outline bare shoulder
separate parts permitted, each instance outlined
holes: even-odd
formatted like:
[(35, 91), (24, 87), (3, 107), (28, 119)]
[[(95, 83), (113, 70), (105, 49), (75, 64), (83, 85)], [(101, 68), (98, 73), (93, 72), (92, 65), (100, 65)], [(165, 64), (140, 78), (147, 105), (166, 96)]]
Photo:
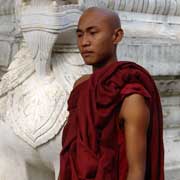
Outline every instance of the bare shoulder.
[(146, 105), (145, 100), (143, 96), (139, 94), (134, 94), (127, 96), (124, 100), (123, 104), (126, 105), (131, 106), (129, 105), (133, 106), (137, 104), (138, 105)]
[(90, 75), (91, 74), (86, 74), (88, 75), (84, 75), (77, 80), (75, 82), (73, 88), (74, 88), (85, 81), (89, 79)]
[(120, 111), (119, 118), (124, 120), (130, 123), (142, 123), (142, 122), (146, 124), (147, 127), (149, 119), (150, 114), (148, 105), (147, 105), (145, 100), (143, 96), (139, 94), (133, 94), (125, 98), (122, 104)]

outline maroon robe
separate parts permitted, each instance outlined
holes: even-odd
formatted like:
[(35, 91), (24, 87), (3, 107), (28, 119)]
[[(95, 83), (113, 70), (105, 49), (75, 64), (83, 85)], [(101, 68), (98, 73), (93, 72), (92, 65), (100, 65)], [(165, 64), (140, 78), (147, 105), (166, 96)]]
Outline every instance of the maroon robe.
[(125, 141), (123, 123), (119, 122), (121, 127), (117, 127), (117, 118), (123, 101), (126, 96), (136, 93), (144, 96), (150, 110), (150, 122), (147, 137), (147, 158), (145, 180), (164, 180), (164, 160), (163, 137), (163, 126), (161, 105), (159, 95), (157, 89), (153, 80), (147, 71), (135, 63), (129, 62), (115, 62), (95, 71), (88, 80), (84, 81), (75, 88), (73, 90), (68, 101), (69, 118), (63, 132), (63, 137), (62, 141), (63, 147), (60, 157), (60, 171), (59, 180), (126, 180), (128, 168), (126, 153)]

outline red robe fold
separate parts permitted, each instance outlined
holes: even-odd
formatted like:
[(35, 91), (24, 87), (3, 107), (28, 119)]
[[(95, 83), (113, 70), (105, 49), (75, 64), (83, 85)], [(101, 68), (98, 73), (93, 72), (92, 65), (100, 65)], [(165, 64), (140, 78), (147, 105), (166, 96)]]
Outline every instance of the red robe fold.
[(164, 180), (164, 160), (163, 137), (163, 126), (161, 105), (159, 95), (157, 89), (153, 80), (147, 71), (137, 64), (130, 62), (115, 62), (94, 72), (89, 79), (81, 83), (72, 91), (68, 103), (69, 117), (63, 132), (63, 138), (62, 140), (63, 148), (60, 155), (60, 171), (59, 180), (126, 180), (128, 169), (128, 165), (126, 155), (124, 129), (117, 127), (117, 119), (121, 105), (125, 97), (131, 94), (138, 93), (144, 97), (149, 107), (151, 117), (147, 137), (147, 158), (145, 180)]

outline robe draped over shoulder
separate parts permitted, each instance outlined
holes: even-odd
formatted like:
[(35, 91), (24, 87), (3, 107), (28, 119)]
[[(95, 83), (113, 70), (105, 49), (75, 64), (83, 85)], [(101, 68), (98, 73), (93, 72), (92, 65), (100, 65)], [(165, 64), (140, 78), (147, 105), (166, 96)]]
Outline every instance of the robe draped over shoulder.
[(164, 180), (164, 160), (163, 137), (163, 125), (162, 112), (159, 94), (152, 78), (146, 70), (140, 66), (132, 62), (128, 62), (118, 61), (97, 70), (86, 80), (73, 89), (68, 100), (68, 107), (69, 115), (67, 123), (64, 129), (62, 142), (63, 148), (60, 155), (60, 169), (59, 180), (126, 180), (128, 165), (126, 155), (125, 139), (124, 134), (124, 128), (117, 128), (117, 119), (121, 105), (125, 97), (135, 93), (142, 95), (145, 99), (150, 110), (150, 121), (147, 136), (147, 151), (145, 180)]

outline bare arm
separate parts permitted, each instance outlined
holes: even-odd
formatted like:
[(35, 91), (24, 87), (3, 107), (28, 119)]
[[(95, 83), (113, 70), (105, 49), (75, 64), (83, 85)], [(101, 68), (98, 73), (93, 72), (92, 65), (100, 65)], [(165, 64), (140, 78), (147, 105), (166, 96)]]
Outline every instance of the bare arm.
[(122, 105), (119, 116), (120, 116), (120, 120), (124, 120), (125, 135), (126, 143), (126, 152), (128, 163), (128, 173), (127, 180), (144, 180), (146, 165), (146, 146), (147, 132), (149, 121), (149, 117), (150, 115), (148, 107), (145, 102), (144, 97), (138, 94), (134, 94), (127, 97), (126, 97)]

